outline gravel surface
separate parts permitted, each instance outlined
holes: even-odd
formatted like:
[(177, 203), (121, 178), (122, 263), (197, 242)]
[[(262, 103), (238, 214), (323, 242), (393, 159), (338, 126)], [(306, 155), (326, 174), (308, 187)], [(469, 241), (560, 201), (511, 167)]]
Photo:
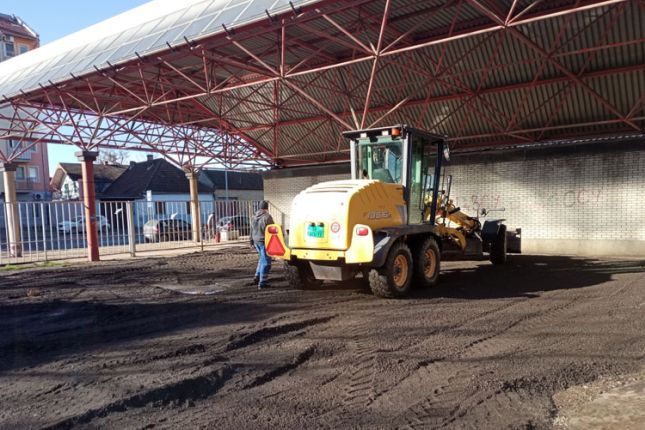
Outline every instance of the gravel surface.
[(558, 409), (558, 415), (554, 422), (554, 430), (642, 430), (645, 426), (645, 366), (641, 371), (631, 374), (612, 376), (603, 376), (593, 383), (571, 387), (555, 394), (553, 398)]
[(559, 412), (554, 397), (565, 389), (639, 371), (645, 362), (645, 261), (609, 260), (536, 256), (512, 256), (507, 266), (493, 266), (487, 262), (443, 262), (439, 288), (417, 291), (405, 301), (373, 298), (361, 280), (304, 291), (289, 291), (279, 266), (273, 269), (272, 288), (261, 291), (248, 285), (257, 257), (243, 248), (173, 257), (118, 261), (1, 273), (0, 281), (0, 428), (187, 428), (249, 429), (260, 428), (417, 428), (532, 429), (551, 428)]

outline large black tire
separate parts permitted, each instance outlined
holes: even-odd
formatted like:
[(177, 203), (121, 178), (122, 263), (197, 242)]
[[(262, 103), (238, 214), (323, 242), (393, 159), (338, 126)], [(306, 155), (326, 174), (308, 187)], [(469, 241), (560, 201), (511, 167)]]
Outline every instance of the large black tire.
[(305, 264), (291, 263), (284, 261), (284, 267), (287, 281), (290, 288), (299, 290), (315, 288), (322, 285), (322, 281), (315, 278), (309, 264)]
[(505, 225), (501, 224), (496, 237), (494, 241), (491, 245), (490, 254), (490, 261), (494, 264), (505, 264), (507, 260), (507, 238), (506, 233), (507, 229)]
[(393, 245), (389, 252), (385, 265), (378, 270), (371, 270), (369, 274), (369, 280), (370, 288), (374, 295), (385, 298), (398, 298), (406, 296), (410, 292), (413, 275), (413, 261), (411, 252), (409, 248), (405, 243), (400, 242)]
[(415, 275), (414, 280), (414, 285), (423, 288), (427, 288), (435, 286), (438, 280), (440, 269), (440, 250), (436, 240), (432, 237), (427, 237), (416, 250), (414, 262)]

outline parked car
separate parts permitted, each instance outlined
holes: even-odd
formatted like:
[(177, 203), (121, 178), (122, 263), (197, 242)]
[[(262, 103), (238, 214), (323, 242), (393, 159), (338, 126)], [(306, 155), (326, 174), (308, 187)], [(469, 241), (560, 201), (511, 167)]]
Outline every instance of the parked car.
[[(58, 231), (64, 233), (68, 233), (85, 232), (85, 217), (81, 216), (77, 216), (71, 220), (65, 221), (60, 222), (57, 227)], [(96, 215), (96, 223), (98, 231), (108, 232), (111, 228), (109, 223), (106, 217), (101, 215)]]
[(144, 240), (147, 242), (154, 242), (180, 240), (188, 240), (192, 238), (192, 228), (191, 224), (180, 219), (152, 219), (147, 221), (143, 228)]

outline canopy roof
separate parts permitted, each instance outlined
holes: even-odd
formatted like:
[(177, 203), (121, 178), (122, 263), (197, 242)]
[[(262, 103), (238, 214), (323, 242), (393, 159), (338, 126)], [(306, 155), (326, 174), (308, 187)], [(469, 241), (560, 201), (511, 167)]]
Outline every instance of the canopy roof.
[(194, 162), (197, 155), (224, 162), (264, 161), (279, 165), (326, 162), (346, 158), (347, 145), (341, 131), (402, 122), (448, 136), (455, 148), (506, 145), (621, 132), (642, 133), (645, 116), (645, 28), (645, 8), (640, 1), (560, 0), (556, 1), (436, 0), (375, 0), (297, 1), (223, 0), (177, 2), (157, 0), (0, 65), (0, 93), (16, 113), (3, 117), (11, 125), (2, 127), (0, 113), (0, 135), (77, 144), (88, 149), (98, 146), (155, 150)]
[[(264, 1), (260, 0), (157, 0), (142, 5), (46, 45), (39, 49), (0, 64), (0, 96), (8, 97), (39, 88), (40, 85), (65, 82), (73, 76), (81, 77), (103, 68), (115, 66), (136, 58), (168, 50), (171, 46), (186, 45), (186, 39), (197, 40), (223, 31), (222, 25), (232, 29), (265, 17), (265, 9), (271, 13), (283, 13), (290, 9), (289, 1), (281, 0)], [(304, 4), (312, 1), (296, 0), (292, 4)]]

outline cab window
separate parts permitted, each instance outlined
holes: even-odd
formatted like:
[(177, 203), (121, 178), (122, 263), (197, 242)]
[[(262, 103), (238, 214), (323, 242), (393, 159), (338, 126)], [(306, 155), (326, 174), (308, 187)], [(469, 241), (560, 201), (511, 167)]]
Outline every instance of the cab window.
[(374, 142), (367, 139), (362, 139), (357, 142), (357, 149), (358, 153), (357, 162), (357, 170), (359, 178), (364, 179), (373, 179), (388, 183), (402, 183), (402, 141), (398, 140), (386, 142)]

